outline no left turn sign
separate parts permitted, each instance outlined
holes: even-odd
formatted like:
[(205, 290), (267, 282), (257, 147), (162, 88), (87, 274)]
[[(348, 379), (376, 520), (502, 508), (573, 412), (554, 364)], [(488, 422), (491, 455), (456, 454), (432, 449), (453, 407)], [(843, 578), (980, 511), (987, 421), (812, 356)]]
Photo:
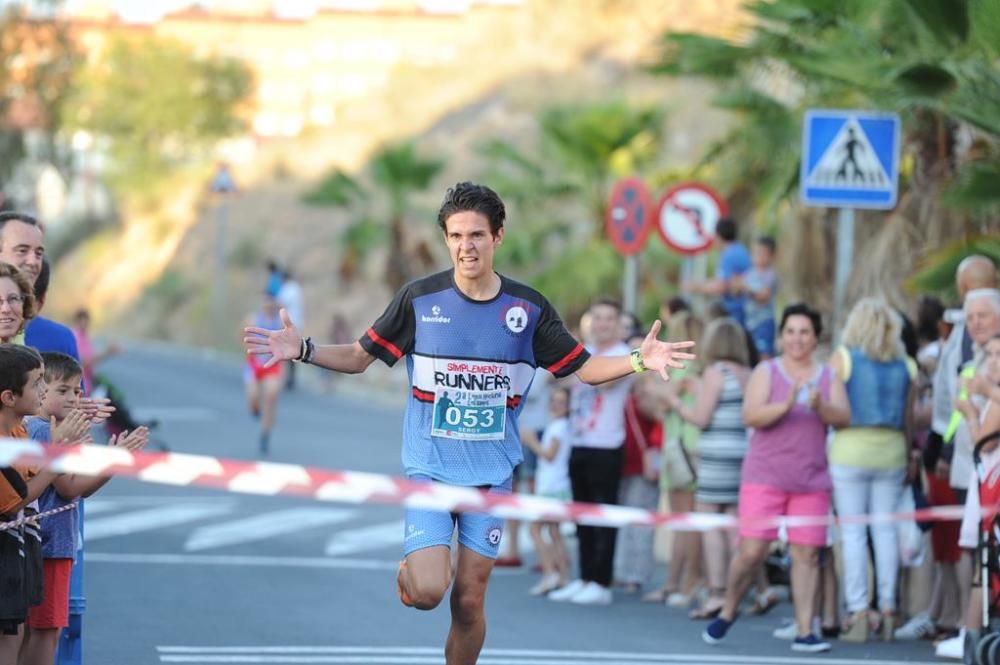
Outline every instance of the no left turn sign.
[(688, 182), (676, 185), (667, 191), (661, 199), (656, 214), (657, 228), (664, 243), (670, 248), (682, 254), (693, 255), (707, 251), (713, 243), (716, 225), (719, 219), (728, 214), (728, 209), (722, 198), (713, 190), (704, 184), (695, 182)]

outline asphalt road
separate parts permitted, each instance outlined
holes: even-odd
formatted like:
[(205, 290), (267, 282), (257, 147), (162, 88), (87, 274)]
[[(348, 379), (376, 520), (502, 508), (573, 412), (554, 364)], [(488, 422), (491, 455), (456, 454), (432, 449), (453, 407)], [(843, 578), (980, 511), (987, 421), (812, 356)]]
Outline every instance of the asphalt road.
[[(323, 504), (295, 499), (239, 496), (198, 489), (149, 485), (118, 478), (87, 502), (85, 661), (90, 664), (152, 665), (159, 663), (380, 663), (406, 665), (441, 665), (448, 624), (447, 606), (425, 613), (403, 607), (396, 597), (395, 577), (402, 541), (402, 511), (390, 507)], [(536, 577), (527, 570), (497, 571), (488, 598), (489, 630), (480, 664), (490, 665), (618, 663), (622, 664), (799, 663), (855, 664), (935, 661), (929, 644), (836, 644), (832, 653), (802, 657), (769, 635), (792, 612), (787, 602), (766, 617), (741, 619), (724, 645), (710, 648), (699, 640), (703, 624), (689, 621), (684, 612), (640, 604), (636, 598), (617, 595), (612, 607), (575, 607), (528, 596)], [(175, 451), (244, 459), (255, 456), (256, 428), (245, 408), (239, 364), (192, 352), (136, 348), (105, 367), (142, 415), (163, 421), (158, 434)], [(299, 391), (284, 395), (272, 444), (273, 461), (398, 474), (401, 411), (362, 393), (344, 397)]]

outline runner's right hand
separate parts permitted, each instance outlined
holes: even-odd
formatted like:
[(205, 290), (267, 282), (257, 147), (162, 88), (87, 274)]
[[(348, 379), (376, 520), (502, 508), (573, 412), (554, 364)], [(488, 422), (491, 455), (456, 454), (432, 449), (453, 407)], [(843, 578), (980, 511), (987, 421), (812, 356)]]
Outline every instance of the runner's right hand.
[(268, 355), (272, 357), (264, 364), (264, 368), (273, 366), (277, 362), (296, 359), (301, 354), (302, 337), (292, 323), (286, 309), (282, 308), (280, 312), (280, 317), (284, 327), (280, 330), (271, 330), (251, 326), (244, 328), (244, 334), (243, 343), (248, 355)]

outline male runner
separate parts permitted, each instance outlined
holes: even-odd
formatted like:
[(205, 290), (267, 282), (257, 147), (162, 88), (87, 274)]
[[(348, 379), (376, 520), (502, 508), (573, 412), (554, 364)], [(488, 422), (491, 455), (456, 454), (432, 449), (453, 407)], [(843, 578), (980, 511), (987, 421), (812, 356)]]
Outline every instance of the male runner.
[[(658, 341), (659, 321), (632, 355), (592, 357), (568, 332), (554, 309), (540, 293), (493, 271), (494, 253), (504, 239), (505, 208), (498, 195), (486, 186), (463, 182), (449, 189), (437, 216), (454, 268), (412, 282), (402, 288), (371, 328), (356, 343), (320, 346), (301, 336), (282, 309), (283, 330), (247, 327), (244, 342), (248, 354), (271, 354), (268, 363), (295, 359), (344, 373), (361, 373), (377, 358), (390, 365), (405, 356), (412, 389), (405, 416), (402, 454), (406, 475), (412, 479), (485, 488), (498, 493), (510, 493), (512, 470), (523, 458), (516, 420), (538, 365), (561, 377), (574, 372), (585, 383), (598, 384), (648, 369), (657, 371), (667, 380), (667, 368), (679, 368), (694, 355), (684, 352), (693, 342), (671, 344)], [(450, 546), (457, 521), (460, 548), (450, 601), (452, 621), (445, 651), (447, 665), (473, 665), (485, 639), (484, 601), (487, 584), (499, 549), (503, 520), (488, 515), (409, 510), (406, 516), (404, 556), (397, 582), (402, 602), (417, 609), (431, 610), (440, 603), (452, 582)]]

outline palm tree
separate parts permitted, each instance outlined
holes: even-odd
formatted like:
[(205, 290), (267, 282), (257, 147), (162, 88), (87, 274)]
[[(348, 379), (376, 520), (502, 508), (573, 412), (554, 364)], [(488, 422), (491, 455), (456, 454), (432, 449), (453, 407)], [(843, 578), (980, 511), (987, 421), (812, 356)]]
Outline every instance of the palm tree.
[[(767, 223), (784, 225), (800, 235), (804, 227), (828, 234), (826, 214), (800, 210), (796, 204), (801, 117), (809, 107), (859, 107), (901, 112), (906, 130), (901, 191), (897, 208), (863, 244), (855, 259), (854, 291), (899, 294), (898, 285), (913, 269), (927, 244), (941, 244), (947, 239), (997, 229), (1000, 192), (993, 183), (1000, 172), (1000, 77), (996, 65), (1000, 40), (1000, 4), (986, 0), (896, 0), (874, 3), (861, 0), (756, 0), (744, 5), (755, 24), (740, 41), (682, 33), (667, 33), (661, 59), (653, 69), (671, 75), (693, 75), (716, 80), (722, 89), (715, 104), (736, 114), (734, 128), (706, 154), (702, 168), (717, 168), (721, 181)], [(824, 265), (824, 257), (795, 252), (797, 266)], [(814, 239), (799, 246), (827, 253), (829, 244)], [(868, 214), (870, 222), (882, 221), (882, 215)], [(822, 277), (816, 286), (828, 284)]]
[[(357, 265), (375, 246), (388, 240), (388, 254), (385, 270), (386, 283), (395, 291), (414, 277), (418, 270), (422, 270), (430, 260), (425, 249), (418, 252), (408, 249), (405, 222), (412, 196), (427, 189), (444, 166), (442, 161), (420, 156), (414, 142), (408, 141), (384, 147), (375, 154), (367, 169), (373, 187), (367, 186), (339, 169), (334, 170), (303, 198), (309, 204), (334, 206), (352, 211), (354, 218), (342, 237), (345, 253), (341, 272), (344, 277), (350, 278)], [(381, 209), (377, 218), (372, 216), (373, 207)]]

